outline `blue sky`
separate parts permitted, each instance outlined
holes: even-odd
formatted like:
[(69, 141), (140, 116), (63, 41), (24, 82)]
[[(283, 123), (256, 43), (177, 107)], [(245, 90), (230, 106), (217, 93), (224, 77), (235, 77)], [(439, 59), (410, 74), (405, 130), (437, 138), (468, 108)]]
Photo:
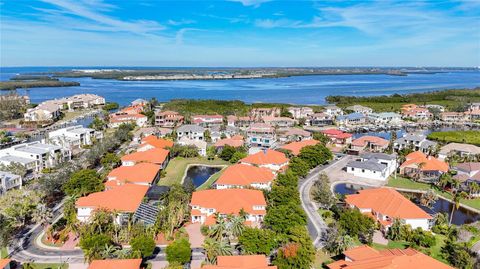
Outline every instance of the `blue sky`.
[(119, 1), (99, 0), (44, 0), (40, 1), (18, 0), (0, 0), (0, 66), (273, 66), (480, 66), (480, 1), (387, 1), (282, 1), (278, 0), (184, 1), (123, 0)]

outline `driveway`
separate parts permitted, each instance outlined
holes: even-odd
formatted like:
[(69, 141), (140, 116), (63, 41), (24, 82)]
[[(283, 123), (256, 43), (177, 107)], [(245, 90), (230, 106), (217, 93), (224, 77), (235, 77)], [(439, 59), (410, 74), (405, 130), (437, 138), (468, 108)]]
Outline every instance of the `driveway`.
[(185, 227), (186, 230), (189, 236), (189, 240), (192, 248), (201, 248), (205, 239), (205, 236), (202, 235), (200, 231), (201, 224), (199, 223), (193, 223), (195, 224), (190, 224)]

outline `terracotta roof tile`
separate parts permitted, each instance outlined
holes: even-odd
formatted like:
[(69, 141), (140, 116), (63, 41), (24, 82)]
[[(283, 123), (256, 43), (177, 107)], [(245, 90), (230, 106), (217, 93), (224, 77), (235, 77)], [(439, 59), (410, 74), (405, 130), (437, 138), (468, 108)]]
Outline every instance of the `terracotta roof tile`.
[(157, 164), (162, 164), (165, 162), (169, 155), (169, 150), (168, 150), (161, 148), (154, 148), (149, 150), (136, 152), (131, 154), (125, 155), (120, 159), (123, 161), (132, 161), (136, 163), (145, 162), (147, 162)]
[(222, 147), (226, 145), (228, 145), (236, 148), (244, 145), (243, 136), (242, 139), (227, 138), (218, 140), (215, 144), (215, 147)]
[(284, 153), (269, 149), (266, 149), (268, 150), (258, 152), (258, 153), (251, 155), (248, 156), (240, 160), (240, 162), (253, 164), (258, 165), (274, 164), (279, 165), (288, 162), (288, 157), (287, 159)]
[(379, 137), (373, 136), (363, 136), (359, 138), (352, 141), (352, 145), (357, 146), (365, 146), (369, 143), (378, 145), (379, 146), (387, 146), (389, 143), (389, 141), (385, 139)]
[(297, 142), (293, 142), (285, 145), (281, 147), (282, 149), (289, 150), (291, 151), (293, 155), (297, 155), (300, 154), (301, 149), (307, 146), (310, 146), (315, 145), (319, 143), (319, 141), (311, 139), (309, 140), (305, 140)]
[(203, 208), (214, 208), (218, 212), (224, 214), (238, 214), (243, 207), (244, 212), (253, 213), (266, 212), (263, 210), (254, 210), (252, 206), (266, 206), (266, 202), (262, 191), (258, 190), (244, 189), (212, 189), (208, 190), (196, 191), (192, 193), (191, 205), (197, 205)]
[(274, 173), (270, 169), (258, 167), (253, 166), (244, 164), (236, 164), (227, 168), (226, 169), (215, 183), (216, 184), (227, 185), (248, 186), (254, 183), (267, 183), (273, 181), (275, 177)]
[(147, 144), (153, 146), (151, 147), (160, 148), (168, 148), (173, 147), (174, 143), (173, 141), (165, 139), (158, 138), (155, 136), (153, 134), (142, 139), (142, 146)]
[(117, 180), (122, 182), (141, 183), (152, 183), (155, 178), (160, 170), (160, 166), (155, 164), (149, 163), (139, 163), (132, 166), (121, 166), (112, 170), (107, 177), (110, 180)]
[(111, 259), (107, 260), (96, 260), (92, 261), (88, 268), (89, 269), (139, 269), (142, 261), (141, 259)]
[(0, 269), (2, 269), (6, 267), (11, 261), (11, 259), (0, 259)]
[(267, 258), (263, 255), (245, 255), (241, 256), (217, 256), (217, 265), (208, 265), (201, 268), (205, 269), (276, 269), (278, 266), (268, 266)]
[(134, 212), (138, 207), (142, 201), (146, 193), (149, 188), (148, 186), (132, 184), (126, 184), (117, 187), (113, 189), (107, 190), (103, 192), (98, 192), (90, 194), (77, 200), (76, 206), (79, 207), (104, 208), (110, 210), (114, 210), (124, 212)]
[(397, 191), (390, 188), (376, 188), (372, 189), (360, 190), (358, 194), (347, 195), (345, 200), (348, 204), (353, 205), (358, 208), (371, 209), (376, 212), (378, 212), (391, 218), (412, 219), (431, 219), (432, 217)]
[(410, 166), (420, 167), (421, 165), (421, 170), (424, 171), (437, 171), (448, 172), (449, 168), (448, 163), (442, 161), (430, 156), (427, 157), (426, 155), (419, 151), (418, 151), (410, 153), (406, 157), (406, 161), (399, 167), (402, 168)]

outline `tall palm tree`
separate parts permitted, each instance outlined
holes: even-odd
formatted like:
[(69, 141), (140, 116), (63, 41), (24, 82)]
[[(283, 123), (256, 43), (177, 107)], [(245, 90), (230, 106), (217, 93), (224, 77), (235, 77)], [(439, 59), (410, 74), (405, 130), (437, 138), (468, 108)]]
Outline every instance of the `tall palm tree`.
[(205, 254), (207, 263), (211, 264), (215, 264), (217, 260), (217, 256), (228, 256), (233, 254), (233, 249), (231, 245), (227, 242), (223, 240), (218, 241), (211, 238), (207, 238), (204, 242), (202, 246), (204, 249)]
[(245, 229), (245, 225), (244, 224), (245, 220), (246, 219), (240, 216), (235, 216), (229, 219), (229, 232), (233, 238), (234, 237), (237, 238), (242, 235), (242, 234)]
[(448, 173), (443, 173), (440, 177), (437, 183), (439, 187), (443, 190), (452, 180), (452, 178), (450, 174)]
[(453, 218), (453, 217), (455, 210), (458, 210), (460, 206), (460, 203), (461, 199), (465, 199), (469, 196), (464, 192), (460, 192), (456, 191), (453, 196), (452, 201), (453, 202), (452, 209), (450, 216), (449, 225), (451, 225)]
[(436, 194), (432, 189), (429, 190), (421, 195), (420, 199), (420, 203), (421, 205), (432, 209), (433, 205), (438, 198)]
[(474, 198), (473, 197), (474, 194), (478, 194), (478, 193), (480, 190), (480, 185), (476, 182), (471, 182), (469, 185), (469, 194), (470, 198)]
[(216, 222), (210, 229), (210, 236), (215, 239), (218, 240), (220, 240), (224, 238), (227, 232), (228, 228), (227, 222), (226, 222), (225, 218), (221, 217), (218, 213), (215, 213)]
[(102, 258), (107, 259), (115, 258), (116, 254), (119, 249), (119, 247), (118, 246), (110, 245), (105, 245), (100, 254)]

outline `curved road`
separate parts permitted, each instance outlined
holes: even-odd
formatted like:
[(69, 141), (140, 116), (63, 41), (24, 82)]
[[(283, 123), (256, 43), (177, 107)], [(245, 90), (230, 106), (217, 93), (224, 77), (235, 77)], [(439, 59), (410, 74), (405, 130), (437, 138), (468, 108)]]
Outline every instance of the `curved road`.
[(328, 175), (332, 171), (340, 167), (344, 167), (352, 157), (348, 156), (344, 156), (339, 159), (334, 161), (329, 164), (322, 166), (317, 167), (310, 171), (310, 173), (303, 179), (299, 181), (299, 189), (302, 206), (308, 217), (307, 222), (307, 227), (313, 242), (316, 248), (323, 248), (324, 244), (322, 240), (324, 233), (327, 231), (328, 227), (321, 216), (318, 212), (318, 207), (311, 199), (310, 192), (311, 194), (311, 189), (318, 176), (321, 172), (325, 172)]

